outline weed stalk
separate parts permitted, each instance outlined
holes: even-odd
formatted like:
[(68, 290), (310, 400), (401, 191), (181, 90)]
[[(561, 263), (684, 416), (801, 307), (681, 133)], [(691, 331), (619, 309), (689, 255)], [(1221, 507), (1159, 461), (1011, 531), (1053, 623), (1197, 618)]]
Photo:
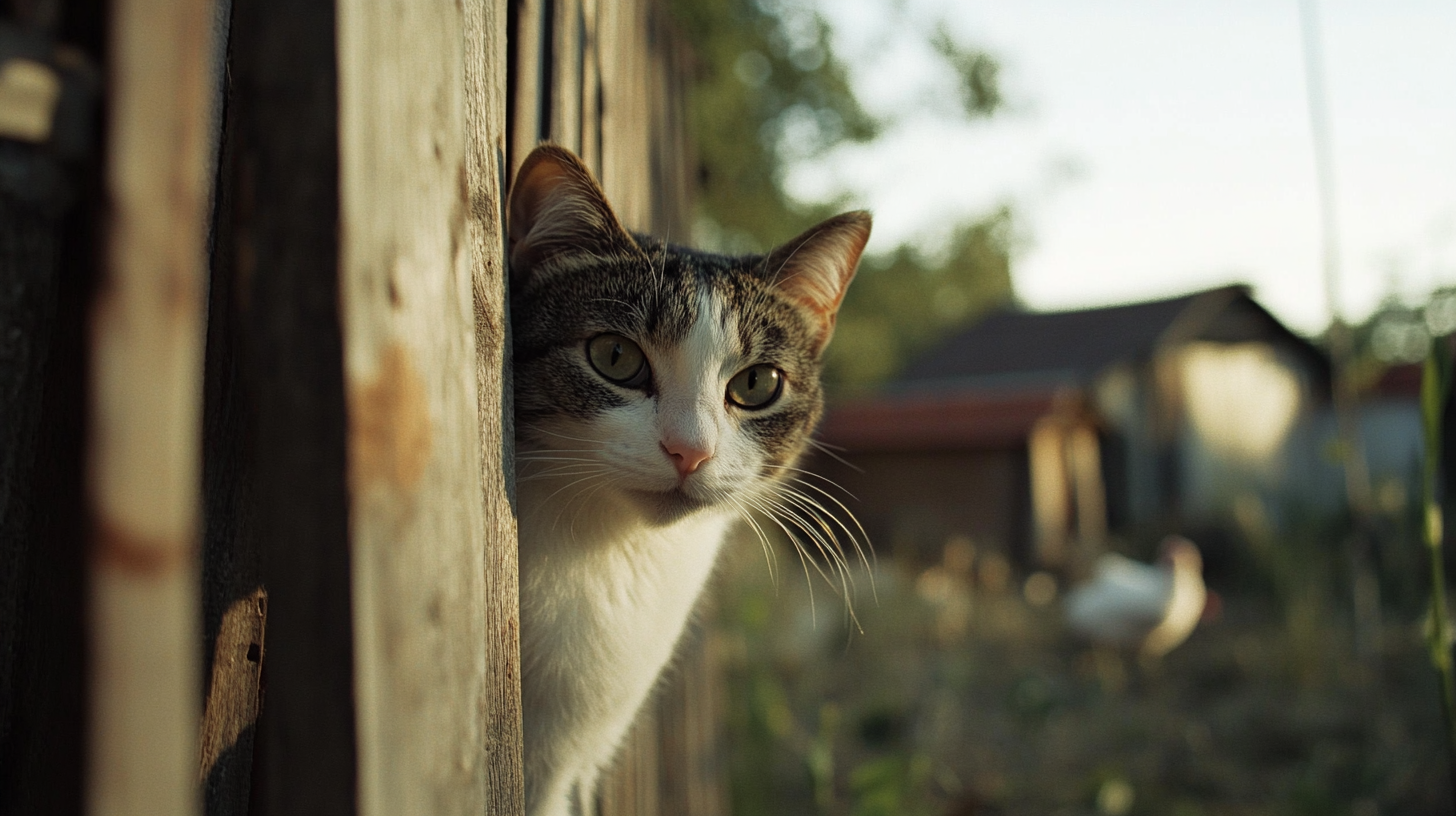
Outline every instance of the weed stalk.
[(1443, 547), (1443, 523), (1438, 481), (1440, 468), (1442, 421), (1445, 402), (1451, 386), (1452, 370), (1452, 354), (1446, 338), (1434, 338), (1424, 367), (1421, 396), (1421, 404), (1424, 433), (1423, 495), (1425, 515), (1424, 533), (1429, 553), (1432, 590), (1428, 632), (1430, 657), (1438, 674), (1448, 742), (1450, 769), (1453, 792), (1456, 796), (1456, 672), (1453, 668), (1451, 624), (1447, 609)]

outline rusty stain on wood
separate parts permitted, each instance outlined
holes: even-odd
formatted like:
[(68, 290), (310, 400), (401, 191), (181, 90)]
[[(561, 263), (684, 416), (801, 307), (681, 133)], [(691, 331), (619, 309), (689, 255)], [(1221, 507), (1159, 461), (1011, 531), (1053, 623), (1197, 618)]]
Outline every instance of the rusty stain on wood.
[(139, 534), (124, 529), (122, 525), (103, 517), (97, 520), (92, 538), (93, 558), (100, 564), (136, 576), (154, 576), (165, 575), (192, 565), (194, 552), (192, 539), (176, 540)]
[(382, 351), (378, 371), (373, 380), (352, 388), (350, 402), (350, 428), (353, 480), (355, 485), (362, 486), (384, 480), (397, 489), (407, 491), (414, 489), (423, 477), (431, 455), (432, 433), (426, 385), (404, 348), (398, 342), (387, 345)]
[(259, 587), (250, 595), (235, 602), (224, 614), (216, 641), (212, 674), (202, 723), (200, 743), (199, 780), (205, 781), (219, 757), (236, 743), (242, 732), (256, 721), (261, 705), (260, 683), (263, 663), (266, 653), (265, 641), (267, 610), (267, 592)]

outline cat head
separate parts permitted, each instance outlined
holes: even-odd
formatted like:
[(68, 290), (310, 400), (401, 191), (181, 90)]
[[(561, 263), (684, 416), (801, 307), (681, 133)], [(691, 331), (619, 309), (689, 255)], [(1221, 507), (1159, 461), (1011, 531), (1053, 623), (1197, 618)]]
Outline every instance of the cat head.
[(757, 485), (783, 478), (806, 447), (822, 411), (821, 358), (833, 332), (837, 311), (870, 233), (870, 215), (855, 211), (827, 220), (765, 255), (730, 257), (678, 247), (624, 230), (588, 169), (569, 151), (550, 145), (537, 148), (523, 163), (510, 195), (508, 221), (517, 434), (522, 479), (564, 479), (622, 499), (651, 519), (670, 520), (702, 508), (741, 502)]

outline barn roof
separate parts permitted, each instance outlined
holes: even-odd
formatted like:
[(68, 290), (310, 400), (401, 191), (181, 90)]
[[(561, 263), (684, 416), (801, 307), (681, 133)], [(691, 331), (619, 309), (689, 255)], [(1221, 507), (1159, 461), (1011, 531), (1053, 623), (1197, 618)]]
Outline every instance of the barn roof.
[(1025, 388), (1084, 385), (1115, 364), (1145, 360), (1159, 347), (1195, 340), (1230, 342), (1265, 340), (1289, 346), (1319, 373), (1328, 370), (1320, 352), (1288, 329), (1250, 297), (1248, 288), (1237, 284), (1160, 300), (1071, 311), (1039, 313), (1012, 311), (995, 312), (965, 330), (951, 336), (912, 363), (892, 385), (892, 390), (956, 389), (984, 387)]
[(1023, 444), (1034, 423), (1091, 385), (1096, 377), (1117, 364), (1147, 361), (1160, 349), (1191, 341), (1235, 342), (1266, 341), (1283, 347), (1305, 362), (1321, 391), (1328, 386), (1329, 367), (1321, 351), (1291, 331), (1251, 298), (1248, 288), (1237, 284), (1160, 300), (1064, 312), (1036, 313), (1005, 311), (994, 313), (929, 350), (880, 394), (831, 405), (821, 429), (821, 439), (859, 451), (947, 448), (999, 448)]

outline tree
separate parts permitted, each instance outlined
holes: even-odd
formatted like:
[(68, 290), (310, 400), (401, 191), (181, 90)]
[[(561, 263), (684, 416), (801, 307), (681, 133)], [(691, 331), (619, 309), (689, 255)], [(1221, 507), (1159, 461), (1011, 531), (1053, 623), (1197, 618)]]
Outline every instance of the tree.
[[(834, 53), (828, 23), (808, 6), (793, 0), (669, 0), (674, 17), (695, 51), (696, 66), (688, 112), (700, 163), (698, 242), (728, 252), (760, 251), (780, 243), (846, 205), (842, 200), (799, 202), (785, 192), (782, 179), (793, 162), (816, 156), (840, 144), (872, 141), (892, 123), (870, 115), (855, 97), (845, 63)], [(1014, 217), (1006, 206), (955, 229), (945, 252), (929, 253), (908, 245), (863, 260), (857, 282), (849, 289), (826, 365), (826, 381), (835, 392), (869, 387), (893, 375), (907, 359), (950, 330), (994, 306), (1013, 300), (1010, 254)], [(970, 119), (990, 117), (1004, 105), (998, 82), (999, 63), (990, 54), (958, 44), (943, 25), (926, 35), (926, 43), (956, 79), (958, 113)]]

